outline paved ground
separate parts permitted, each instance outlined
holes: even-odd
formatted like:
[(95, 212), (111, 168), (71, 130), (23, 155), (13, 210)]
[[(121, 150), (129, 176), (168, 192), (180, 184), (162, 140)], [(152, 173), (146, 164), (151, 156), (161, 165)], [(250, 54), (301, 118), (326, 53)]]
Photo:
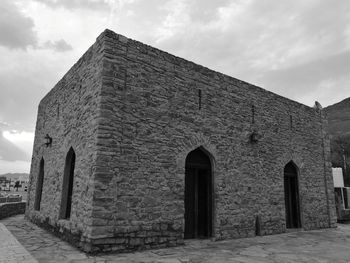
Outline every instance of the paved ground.
[(21, 262), (35, 263), (37, 262), (32, 256), (17, 240), (8, 230), (4, 225), (0, 223), (0, 262), (12, 263)]
[[(340, 262), (350, 262), (350, 225), (339, 225), (337, 229), (328, 229), (304, 232), (305, 231), (269, 236), (212, 242), (207, 240), (187, 242), (186, 246), (166, 249), (161, 249), (134, 253), (109, 255), (89, 256), (81, 252), (47, 232), (28, 222), (21, 216), (15, 216), (1, 221), (0, 222), (4, 224), (32, 256), (39, 262), (69, 262), (73, 263), (84, 262), (117, 262), (124, 263), (129, 262), (134, 263), (138, 262), (149, 263), (153, 262), (158, 263), (162, 262), (169, 263), (196, 263), (213, 262), (217, 263), (230, 262), (238, 263), (273, 262), (280, 263), (303, 262), (313, 263)], [(5, 244), (0, 241), (0, 249)]]

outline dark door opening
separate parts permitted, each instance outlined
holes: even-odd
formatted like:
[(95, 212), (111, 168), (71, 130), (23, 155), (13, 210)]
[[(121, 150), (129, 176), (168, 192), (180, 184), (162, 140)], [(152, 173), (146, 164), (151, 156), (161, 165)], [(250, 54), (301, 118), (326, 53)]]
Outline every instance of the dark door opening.
[(74, 173), (76, 156), (74, 151), (71, 147), (67, 154), (66, 159), (64, 171), (62, 190), (62, 195), (60, 213), (60, 218), (65, 219), (69, 219), (71, 214), (72, 197), (73, 193)]
[(294, 164), (290, 162), (285, 166), (284, 171), (284, 184), (285, 198), (286, 220), (286, 228), (301, 228), (300, 213), (299, 199), (298, 180), (298, 175), (297, 170)]
[(185, 231), (184, 236), (186, 239), (193, 238), (209, 238), (212, 234), (212, 186), (211, 165), (209, 157), (199, 148), (189, 153), (186, 159), (185, 174)]
[(35, 198), (34, 209), (38, 211), (40, 210), (42, 196), (42, 192), (44, 179), (44, 159), (42, 158), (40, 162), (40, 165), (38, 177), (36, 187), (36, 193)]

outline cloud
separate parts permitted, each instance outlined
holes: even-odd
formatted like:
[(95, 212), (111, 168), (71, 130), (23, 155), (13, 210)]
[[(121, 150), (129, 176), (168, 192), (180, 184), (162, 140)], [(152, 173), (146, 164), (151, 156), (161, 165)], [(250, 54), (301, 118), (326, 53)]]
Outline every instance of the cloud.
[(29, 154), (19, 148), (13, 143), (8, 140), (3, 136), (3, 133), (0, 129), (0, 160), (8, 161), (12, 162), (13, 161), (27, 161), (31, 160)]
[(125, 5), (133, 3), (138, 0), (34, 0), (36, 1), (44, 4), (52, 8), (57, 8), (61, 7), (72, 10), (77, 9), (81, 9), (102, 10), (108, 10), (117, 8), (121, 8)]
[(18, 148), (22, 150), (27, 154), (31, 156), (33, 148), (34, 136), (34, 132), (23, 131), (11, 130), (6, 130), (2, 133), (4, 138), (16, 145)]
[[(12, 65), (9, 63), (10, 70), (0, 70), (0, 85), (1, 89), (0, 104), (0, 120), (7, 123), (10, 129), (17, 129), (32, 130), (35, 125), (37, 106), (40, 100), (47, 91), (52, 87), (48, 85), (44, 85), (48, 83), (47, 79), (52, 73), (48, 71), (48, 69), (36, 65), (36, 63), (30, 63), (30, 65), (26, 65), (24, 61), (23, 65)], [(15, 56), (8, 56), (9, 59)], [(27, 56), (23, 56), (24, 59), (29, 57)], [(42, 71), (42, 74), (36, 71)], [(5, 126), (4, 129), (8, 129)]]
[(59, 39), (61, 40), (53, 41), (47, 41), (43, 44), (42, 48), (52, 49), (53, 50), (57, 52), (63, 52), (68, 51), (73, 49), (71, 45), (67, 43), (64, 39)]
[(34, 24), (32, 19), (24, 15), (17, 7), (12, 0), (5, 0), (1, 1), (0, 10), (0, 45), (13, 49), (25, 49), (29, 46), (35, 47), (37, 44), (37, 36), (34, 30)]
[(312, 100), (317, 100), (324, 101), (328, 100), (328, 104), (334, 103), (343, 99), (346, 95), (350, 84), (350, 80), (348, 77), (348, 70), (350, 67), (350, 50), (325, 57), (318, 58), (312, 61), (299, 64), (286, 68), (275, 70), (266, 71), (258, 81), (262, 86), (271, 88), (288, 97), (295, 99), (305, 98), (310, 104)]
[(0, 159), (0, 174), (11, 173), (29, 173), (30, 169), (30, 165), (31, 163), (27, 161), (5, 161)]
[(167, 2), (167, 4), (160, 8), (164, 9), (167, 14), (162, 24), (157, 30), (157, 42), (161, 42), (166, 39), (174, 37), (178, 31), (183, 29), (187, 25), (190, 23), (190, 17), (187, 11), (189, 7), (185, 0), (172, 0)]
[(36, 0), (34, 1), (40, 2), (50, 7), (55, 8), (63, 7), (69, 9), (93, 9), (97, 10), (102, 9), (106, 9), (110, 6), (108, 6), (108, 1), (102, 0)]
[[(153, 40), (159, 48), (234, 77), (247, 81), (279, 94), (296, 100), (303, 103), (310, 103), (310, 97), (305, 96), (305, 86), (310, 96), (318, 96), (323, 89), (328, 96), (328, 90), (340, 89), (344, 91), (343, 96), (350, 96), (350, 91), (346, 91), (344, 87), (348, 83), (345, 78), (345, 71), (349, 66), (347, 53), (350, 49), (350, 1), (341, 1), (336, 6), (332, 0), (316, 1), (307, 1), (297, 0), (292, 2), (267, 0), (227, 1), (214, 2), (204, 1), (207, 5), (211, 5), (210, 11), (202, 9), (193, 3), (197, 1), (166, 1), (163, 8), (163, 21), (148, 29), (154, 36)], [(322, 96), (321, 104), (327, 105), (330, 98)]]
[(4, 0), (0, 6), (0, 45), (12, 49), (18, 49), (27, 50), (28, 47), (32, 47), (34, 49), (41, 49), (39, 48), (51, 49), (58, 52), (62, 52), (67, 51), (72, 49), (72, 46), (63, 39), (58, 40), (54, 41), (46, 41), (43, 45), (39, 46), (38, 42), (39, 42), (37, 33), (35, 30), (35, 26), (34, 22), (32, 18), (26, 16), (19, 8), (14, 1), (8, 0)]
[[(301, 84), (305, 86), (309, 86), (313, 84), (313, 83), (317, 83), (325, 79), (333, 78), (337, 79), (348, 76), (348, 70), (350, 67), (350, 49), (349, 51), (343, 52), (326, 57), (322, 57), (318, 59), (308, 62), (277, 70), (268, 71), (264, 74), (263, 81), (270, 85), (278, 85), (289, 86), (293, 85), (297, 86)], [(288, 78), (288, 83), (285, 82)]]
[(215, 20), (217, 16), (218, 9), (229, 4), (230, 1), (228, 0), (205, 1), (202, 0), (191, 0), (193, 1), (189, 1), (189, 14), (191, 17), (192, 21), (197, 22), (204, 23), (208, 23)]
[(8, 127), (3, 127), (4, 130), (18, 130), (33, 131), (35, 127), (38, 105), (40, 101), (54, 86), (80, 56), (70, 52), (68, 56), (63, 52), (53, 52), (47, 49), (32, 49), (25, 52), (14, 51), (10, 52), (5, 48), (0, 47), (0, 58), (7, 63), (0, 64), (0, 121), (8, 123)]
[(6, 122), (2, 121), (0, 121), (0, 122), (0, 131), (2, 127), (3, 128), (11, 126)]

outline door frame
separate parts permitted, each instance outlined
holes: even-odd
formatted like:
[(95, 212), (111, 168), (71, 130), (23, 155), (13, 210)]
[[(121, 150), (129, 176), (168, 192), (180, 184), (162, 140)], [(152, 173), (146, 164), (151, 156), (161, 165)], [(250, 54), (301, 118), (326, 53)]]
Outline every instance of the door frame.
[[(295, 229), (302, 228), (303, 223), (302, 223), (301, 200), (300, 195), (299, 174), (299, 170), (298, 168), (293, 161), (290, 161), (284, 166), (283, 171), (283, 182), (284, 196), (285, 216), (285, 223), (286, 229)], [(286, 189), (286, 177), (293, 178), (294, 181), (295, 179), (295, 193), (296, 197), (295, 198), (296, 204), (296, 208), (297, 226), (287, 227), (287, 211), (289, 211), (292, 209), (287, 209), (287, 205), (286, 194), (287, 196)], [(289, 165), (293, 167), (294, 171), (294, 173), (288, 172), (285, 171), (286, 167), (289, 166)], [(289, 185), (288, 186), (289, 190), (290, 188), (290, 180), (288, 180)], [(291, 195), (289, 192), (289, 197), (291, 197)], [(288, 208), (290, 208), (289, 206), (288, 204)]]
[[(207, 176), (209, 176), (209, 181), (208, 179), (209, 185), (208, 199), (207, 201), (209, 206), (207, 219), (208, 219), (207, 227), (208, 235), (206, 238), (213, 238), (215, 234), (214, 235), (215, 215), (215, 186), (214, 181), (215, 183), (214, 177), (215, 179), (214, 172), (215, 164), (214, 159), (212, 156), (204, 147), (200, 146), (188, 152), (185, 158), (185, 172), (184, 174), (186, 178), (186, 169), (188, 166), (187, 158), (192, 151), (199, 150), (201, 151), (205, 154), (209, 161), (208, 163), (209, 165), (205, 164), (205, 165), (194, 164), (189, 163), (189, 168), (196, 169), (207, 169), (211, 173)], [(184, 207), (184, 225), (183, 229), (184, 239), (185, 237), (185, 233), (186, 219), (185, 215), (186, 211), (186, 204), (185, 202), (186, 196), (184, 193), (184, 201), (183, 199)], [(184, 191), (186, 188), (186, 179), (185, 177), (184, 180)], [(194, 239), (199, 238), (194, 236), (193, 240)]]

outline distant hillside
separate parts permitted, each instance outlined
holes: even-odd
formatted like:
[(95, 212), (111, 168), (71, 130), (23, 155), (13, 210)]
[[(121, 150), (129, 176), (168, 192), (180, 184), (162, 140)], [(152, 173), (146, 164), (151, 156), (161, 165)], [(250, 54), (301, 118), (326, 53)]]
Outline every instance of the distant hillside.
[(325, 108), (327, 114), (328, 124), (328, 131), (331, 136), (331, 157), (332, 167), (343, 167), (344, 181), (345, 186), (350, 186), (350, 97), (340, 102), (332, 105)]
[(327, 112), (329, 127), (329, 133), (334, 136), (341, 135), (350, 135), (350, 98), (347, 98), (340, 102), (329, 106), (325, 108), (326, 114)]
[(27, 173), (7, 173), (5, 174), (0, 174), (0, 177), (4, 176), (5, 177), (9, 180), (10, 178), (13, 182), (14, 181), (21, 177), (26, 180), (30, 179), (29, 178), (29, 174)]

